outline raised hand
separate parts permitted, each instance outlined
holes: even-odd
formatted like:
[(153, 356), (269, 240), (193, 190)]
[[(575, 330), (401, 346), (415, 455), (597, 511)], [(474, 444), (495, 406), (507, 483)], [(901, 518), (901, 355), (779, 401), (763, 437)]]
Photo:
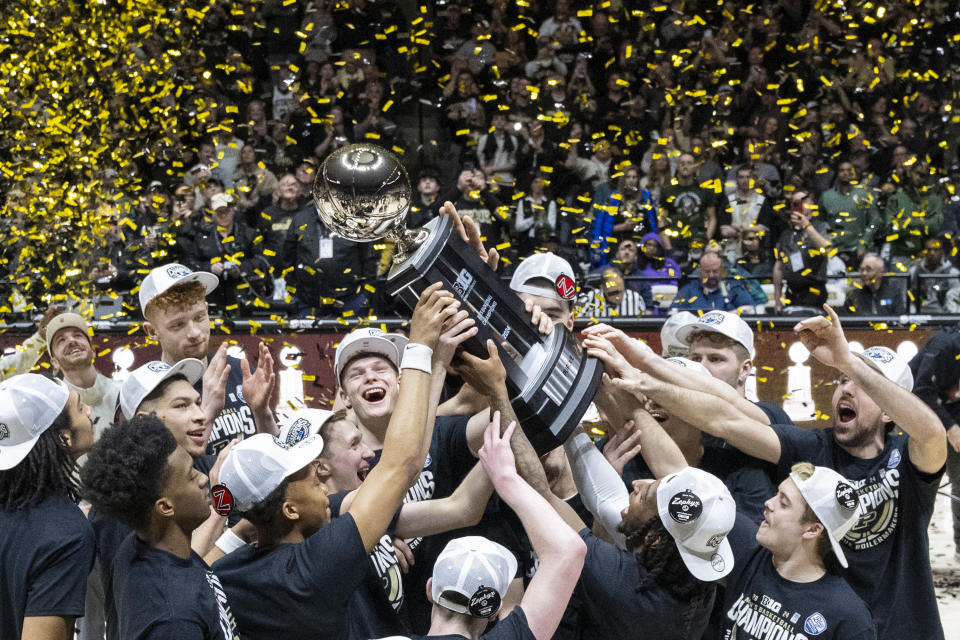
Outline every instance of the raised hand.
[(434, 371), (445, 369), (450, 365), (456, 353), (456, 349), (465, 341), (476, 334), (478, 330), (474, 321), (465, 310), (460, 310), (449, 318), (440, 335), (437, 346), (434, 350), (432, 364)]
[(545, 336), (551, 335), (554, 328), (554, 322), (548, 315), (543, 312), (540, 306), (536, 304), (528, 298), (525, 302), (525, 310), (532, 314), (531, 323), (537, 327), (540, 333)]
[(442, 329), (447, 320), (455, 315), (461, 303), (449, 292), (441, 289), (442, 283), (434, 283), (424, 290), (413, 312), (413, 316), (410, 325), (410, 342), (422, 344), (435, 350), (437, 346)]
[(636, 427), (633, 421), (628, 421), (622, 429), (613, 434), (603, 448), (603, 455), (619, 475), (623, 474), (625, 464), (637, 456), (641, 450), (640, 442), (642, 433), (640, 429)]
[(452, 202), (446, 201), (439, 210), (439, 214), (451, 216), (454, 226), (454, 232), (458, 234), (460, 238), (474, 249), (484, 263), (496, 270), (499, 260), (499, 254), (495, 248), (488, 249), (484, 246), (478, 225), (469, 217), (461, 218)]
[(632, 338), (622, 331), (605, 324), (601, 323), (584, 328), (582, 332), (585, 338), (600, 338), (609, 342), (622, 357), (632, 366), (643, 370), (648, 359), (658, 357), (651, 349), (644, 344)]
[(226, 362), (227, 342), (224, 341), (210, 360), (202, 379), (202, 394), (201, 407), (205, 416), (207, 425), (211, 425), (222, 410), (225, 402), (225, 387), (231, 366)]
[(817, 360), (824, 364), (842, 371), (848, 370), (852, 363), (853, 358), (843, 332), (839, 318), (833, 309), (825, 303), (823, 307), (830, 317), (815, 316), (802, 321), (796, 324), (794, 329), (803, 344)]
[(451, 368), (468, 384), (485, 397), (490, 399), (506, 393), (506, 372), (500, 359), (498, 350), (493, 340), (488, 339), (486, 345), (489, 357), (485, 359), (479, 358), (465, 351), (460, 354), (458, 363)]
[(241, 366), (243, 377), (241, 389), (244, 399), (254, 412), (267, 408), (273, 391), (276, 377), (272, 355), (266, 346), (261, 340), (258, 350), (257, 370), (251, 374), (249, 362), (246, 358), (241, 360)]
[(515, 457), (510, 444), (511, 437), (517, 424), (513, 421), (501, 435), (500, 422), (500, 412), (495, 412), (484, 433), (484, 443), (478, 452), (478, 456), (488, 476), (495, 487), (499, 487), (502, 482), (515, 478), (519, 479), (515, 464)]

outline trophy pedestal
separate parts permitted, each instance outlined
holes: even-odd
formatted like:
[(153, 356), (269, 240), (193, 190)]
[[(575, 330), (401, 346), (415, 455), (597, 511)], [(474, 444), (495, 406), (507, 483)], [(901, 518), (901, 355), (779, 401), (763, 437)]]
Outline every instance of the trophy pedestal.
[(460, 237), (453, 233), (453, 224), (450, 216), (440, 216), (427, 223), (428, 237), (406, 260), (392, 268), (387, 281), (388, 293), (399, 297), (411, 309), (415, 307), (423, 290), (436, 281), (462, 301), (461, 309), (467, 310), (476, 322), (478, 334), (463, 344), (463, 348), (482, 359), (487, 357), (486, 341), (491, 338), (497, 346), (507, 374), (507, 384), (512, 406), (527, 436), (540, 455), (564, 443), (579, 422), (599, 386), (603, 368), (597, 359), (583, 356), (579, 343), (565, 327), (557, 324), (550, 336), (542, 336), (531, 321), (531, 316), (515, 293), (506, 289), (498, 277)]

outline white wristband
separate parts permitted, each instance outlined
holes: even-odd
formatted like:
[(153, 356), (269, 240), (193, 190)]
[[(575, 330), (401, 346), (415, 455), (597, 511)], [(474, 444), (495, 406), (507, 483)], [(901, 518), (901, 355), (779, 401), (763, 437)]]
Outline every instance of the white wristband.
[(227, 529), (215, 542), (215, 546), (227, 554), (240, 548), (247, 544), (244, 540), (235, 534), (231, 529)]
[(400, 369), (410, 368), (419, 370), (432, 375), (432, 360), (433, 350), (429, 347), (425, 345), (417, 343), (408, 343), (405, 347), (401, 362)]

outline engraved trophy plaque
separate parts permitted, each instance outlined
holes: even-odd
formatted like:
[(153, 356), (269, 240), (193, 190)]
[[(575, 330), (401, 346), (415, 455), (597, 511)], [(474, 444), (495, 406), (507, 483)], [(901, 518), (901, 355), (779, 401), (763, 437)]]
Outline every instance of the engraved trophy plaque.
[(342, 147), (328, 156), (318, 171), (312, 194), (320, 217), (330, 229), (345, 238), (362, 243), (391, 238), (396, 247), (386, 289), (413, 309), (424, 289), (437, 281), (461, 300), (461, 309), (467, 310), (475, 320), (479, 332), (462, 346), (476, 356), (487, 358), (486, 339), (494, 339), (505, 367), (512, 406), (529, 440), (540, 454), (561, 445), (580, 421), (599, 385), (603, 366), (597, 359), (586, 356), (574, 336), (559, 324), (549, 336), (540, 335), (519, 297), (501, 281), (495, 272), (459, 237), (449, 216), (436, 217), (420, 229), (408, 230), (404, 222), (412, 197), (410, 181), (403, 166), (393, 154), (376, 145), (361, 143)]

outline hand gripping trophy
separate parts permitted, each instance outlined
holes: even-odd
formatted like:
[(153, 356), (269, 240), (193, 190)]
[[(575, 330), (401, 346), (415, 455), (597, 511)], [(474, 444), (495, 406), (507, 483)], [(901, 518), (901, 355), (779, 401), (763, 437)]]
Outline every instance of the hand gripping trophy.
[(437, 281), (457, 296), (476, 322), (479, 333), (462, 346), (477, 357), (486, 357), (486, 339), (495, 341), (506, 370), (512, 406), (528, 438), (540, 454), (560, 445), (579, 422), (598, 388), (603, 369), (601, 362), (584, 354), (574, 336), (561, 325), (548, 336), (541, 336), (516, 294), (503, 285), (493, 270), (454, 231), (453, 221), (446, 215), (430, 220), (423, 228), (408, 230), (404, 222), (413, 195), (406, 170), (393, 154), (373, 144), (359, 143), (340, 148), (329, 155), (319, 169), (312, 194), (320, 217), (331, 230), (347, 239), (366, 243), (390, 237), (396, 247), (386, 289), (413, 309), (423, 289)]

